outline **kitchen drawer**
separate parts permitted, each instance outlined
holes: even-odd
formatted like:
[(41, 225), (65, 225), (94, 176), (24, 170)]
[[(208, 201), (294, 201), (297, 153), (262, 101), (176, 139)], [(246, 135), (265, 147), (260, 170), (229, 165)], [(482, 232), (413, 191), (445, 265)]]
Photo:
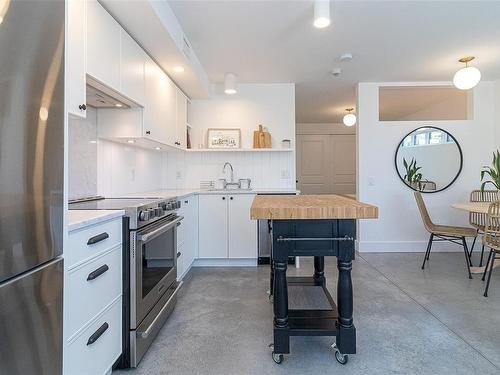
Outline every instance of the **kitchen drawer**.
[(67, 317), (68, 321), (66, 327), (68, 333), (64, 336), (69, 338), (75, 334), (78, 330), (93, 318), (116, 298), (122, 294), (122, 249), (120, 245), (111, 251), (99, 256), (91, 261), (75, 268), (68, 272), (66, 288), (67, 288)]
[(177, 246), (183, 245), (186, 240), (186, 236), (188, 235), (187, 230), (187, 223), (186, 218), (184, 215), (184, 219), (180, 221), (180, 225), (177, 228)]
[(80, 263), (116, 246), (122, 242), (122, 218), (116, 218), (111, 220), (81, 229), (70, 232), (69, 235), (68, 245), (64, 254), (66, 264), (68, 269), (70, 269)]
[[(122, 349), (122, 300), (120, 296), (113, 304), (86, 327), (84, 331), (67, 345), (65, 354), (64, 365), (64, 375), (100, 375), (107, 372), (121, 353)], [(99, 336), (99, 330), (106, 330)]]

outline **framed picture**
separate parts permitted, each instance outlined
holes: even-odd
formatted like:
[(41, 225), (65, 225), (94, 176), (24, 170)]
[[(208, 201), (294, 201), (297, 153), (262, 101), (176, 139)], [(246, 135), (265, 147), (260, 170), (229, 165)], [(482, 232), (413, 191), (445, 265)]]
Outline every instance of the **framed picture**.
[(207, 131), (207, 147), (213, 149), (224, 149), (241, 148), (241, 130), (236, 128), (209, 128)]

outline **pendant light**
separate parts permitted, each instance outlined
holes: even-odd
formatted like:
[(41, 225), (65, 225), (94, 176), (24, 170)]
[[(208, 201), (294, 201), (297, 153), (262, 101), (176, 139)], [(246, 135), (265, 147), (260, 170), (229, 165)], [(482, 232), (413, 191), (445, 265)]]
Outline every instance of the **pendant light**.
[(355, 108), (348, 108), (345, 110), (349, 113), (343, 117), (343, 121), (344, 125), (349, 127), (355, 125), (357, 119), (355, 114), (351, 113), (354, 109)]
[(225, 75), (224, 88), (224, 92), (227, 94), (232, 95), (237, 93), (236, 82), (236, 75), (232, 73), (228, 73)]
[(453, 78), (453, 83), (456, 88), (463, 90), (467, 90), (472, 88), (476, 86), (479, 82), (481, 78), (481, 74), (478, 68), (470, 66), (467, 64), (474, 59), (474, 56), (466, 56), (458, 60), (461, 63), (465, 63), (465, 67), (461, 69), (456, 72)]
[(313, 23), (316, 28), (324, 28), (330, 25), (330, 0), (315, 0), (314, 5), (314, 21)]

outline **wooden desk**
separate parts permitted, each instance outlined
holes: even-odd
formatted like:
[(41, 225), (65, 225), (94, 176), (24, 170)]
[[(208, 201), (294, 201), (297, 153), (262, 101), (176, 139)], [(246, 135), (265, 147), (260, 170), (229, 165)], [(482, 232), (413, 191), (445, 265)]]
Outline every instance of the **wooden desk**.
[[(378, 208), (355, 200), (337, 195), (298, 195), (294, 196), (276, 195), (257, 195), (254, 200), (251, 209), (251, 219), (266, 219), (271, 221), (272, 231), (271, 293), (273, 297), (274, 309), (273, 349), (272, 358), (277, 363), (283, 362), (283, 355), (290, 352), (289, 340), (291, 336), (336, 336), (334, 347), (336, 360), (343, 364), (347, 362), (347, 354), (356, 353), (356, 331), (353, 322), (353, 298), (351, 273), (356, 233), (356, 219), (378, 218)], [(310, 277), (286, 277), (288, 256), (314, 256), (314, 274)], [(337, 256), (338, 279), (337, 284), (337, 301), (333, 299), (326, 287), (326, 279), (324, 273), (324, 256)], [(292, 306), (289, 308), (289, 293)]]

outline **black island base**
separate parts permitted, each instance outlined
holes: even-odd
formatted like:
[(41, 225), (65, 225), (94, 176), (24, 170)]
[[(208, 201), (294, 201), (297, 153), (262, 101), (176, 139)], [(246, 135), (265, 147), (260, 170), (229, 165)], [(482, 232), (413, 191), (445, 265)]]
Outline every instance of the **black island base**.
[[(272, 220), (272, 229), (271, 295), (274, 305), (274, 343), (270, 345), (273, 349), (272, 358), (278, 364), (282, 362), (285, 354), (290, 354), (290, 336), (335, 336), (335, 341), (332, 345), (335, 351), (335, 359), (342, 364), (347, 364), (349, 354), (356, 354), (356, 331), (353, 322), (353, 295), (351, 275), (352, 263), (355, 253), (354, 245), (356, 221), (352, 219), (300, 219), (296, 220)], [(286, 277), (287, 263), (289, 256), (314, 256), (314, 274), (309, 277)], [(324, 268), (324, 256), (337, 256), (338, 278), (336, 303), (327, 289)], [(288, 308), (291, 301), (292, 308)]]

